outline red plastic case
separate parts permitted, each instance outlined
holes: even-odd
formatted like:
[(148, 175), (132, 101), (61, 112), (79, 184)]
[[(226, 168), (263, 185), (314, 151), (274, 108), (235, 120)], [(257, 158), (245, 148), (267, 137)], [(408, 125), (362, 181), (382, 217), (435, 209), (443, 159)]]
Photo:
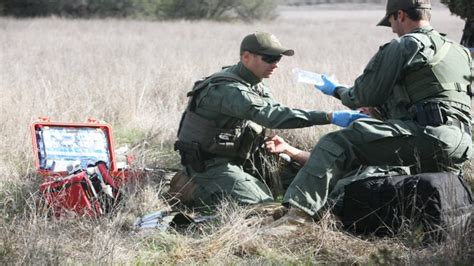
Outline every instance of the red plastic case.
[(117, 169), (114, 151), (114, 145), (111, 126), (91, 118), (85, 123), (68, 122), (70, 123), (52, 122), (46, 118), (42, 118), (31, 125), (35, 163), (35, 167), (38, 173), (44, 177), (45, 182), (40, 185), (40, 190), (57, 218), (68, 212), (73, 212), (78, 214), (97, 217), (107, 211), (118, 197), (118, 186), (129, 174), (122, 170)]
[(67, 122), (52, 122), (47, 118), (41, 118), (35, 122), (31, 126), (35, 164), (36, 171), (47, 179), (67, 175), (70, 171), (66, 168), (69, 166), (75, 167), (74, 163), (79, 163), (79, 165), (85, 167), (88, 161), (104, 161), (112, 173), (118, 173), (117, 165), (114, 152), (114, 144), (111, 126), (105, 123), (101, 123), (94, 119), (89, 119), (87, 123)]
[(58, 217), (68, 211), (72, 211), (80, 215), (97, 216), (102, 214), (102, 209), (97, 205), (98, 201), (92, 200), (91, 204), (89, 186), (87, 181), (88, 177), (86, 172), (82, 172), (77, 174), (44, 183), (40, 185), (40, 190), (51, 208), (54, 214)]

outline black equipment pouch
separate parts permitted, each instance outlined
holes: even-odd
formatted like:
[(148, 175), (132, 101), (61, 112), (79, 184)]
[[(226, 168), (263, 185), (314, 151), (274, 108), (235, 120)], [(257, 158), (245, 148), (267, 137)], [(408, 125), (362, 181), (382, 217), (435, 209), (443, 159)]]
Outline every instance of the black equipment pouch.
[(224, 129), (216, 130), (214, 137), (209, 139), (208, 145), (202, 147), (204, 151), (214, 155), (229, 157), (233, 157), (237, 158), (239, 155), (238, 151), (239, 151), (242, 134), (242, 128), (236, 128), (234, 129)]
[(239, 140), (240, 146), (238, 151), (239, 153), (239, 157), (243, 159), (248, 159), (253, 153), (257, 151), (260, 146), (264, 143), (265, 129), (257, 123), (251, 121), (247, 121), (245, 126), (244, 126), (242, 135), (240, 141)]
[(174, 150), (178, 150), (180, 154), (181, 160), (181, 165), (189, 165), (194, 171), (199, 172), (204, 172), (206, 169), (203, 156), (202, 156), (199, 144), (200, 143), (194, 142), (189, 143), (177, 140), (174, 145)]
[[(467, 92), (471, 99), (472, 99), (473, 96), (472, 87), (470, 83), (467, 87)], [(466, 79), (471, 78), (466, 76), (465, 76)]]
[(424, 103), (418, 103), (411, 107), (410, 111), (413, 115), (415, 121), (422, 126), (438, 126), (442, 125), (446, 123), (446, 117), (443, 113), (439, 102), (426, 102)]
[(443, 172), (436, 173), (425, 173), (413, 175), (375, 176), (353, 181), (344, 187), (343, 206), (338, 214), (346, 228), (357, 233), (378, 235), (382, 236), (397, 234), (408, 225), (413, 230), (423, 232), (422, 236), (424, 241), (442, 241), (450, 237), (459, 237), (467, 231), (472, 221), (472, 194), (469, 187), (461, 176)]

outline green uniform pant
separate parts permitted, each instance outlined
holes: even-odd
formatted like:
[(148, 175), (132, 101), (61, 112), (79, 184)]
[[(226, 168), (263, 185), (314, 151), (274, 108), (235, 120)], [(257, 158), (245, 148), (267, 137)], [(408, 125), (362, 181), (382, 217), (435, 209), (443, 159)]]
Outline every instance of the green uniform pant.
[(459, 174), (463, 163), (471, 157), (471, 136), (454, 126), (420, 127), (413, 122), (409, 121), (390, 120), (386, 122), (374, 119), (360, 119), (347, 128), (342, 130), (330, 133), (321, 138), (311, 153), (309, 159), (297, 175), (285, 194), (283, 202), (299, 208), (312, 216), (316, 216), (318, 211), (326, 204), (328, 196), (338, 180), (361, 165), (384, 166), (397, 165), (410, 166), (415, 172), (427, 172), (450, 171)]
[(258, 179), (247, 173), (243, 169), (242, 165), (231, 162), (227, 159), (221, 158), (217, 158), (206, 161), (206, 170), (200, 173), (195, 171), (190, 167), (186, 167), (187, 173), (191, 179), (197, 186), (192, 195), (193, 201), (190, 205), (194, 207), (207, 206), (211, 206), (216, 204), (225, 197), (230, 198), (242, 204), (253, 204), (273, 201), (273, 196), (268, 186)]

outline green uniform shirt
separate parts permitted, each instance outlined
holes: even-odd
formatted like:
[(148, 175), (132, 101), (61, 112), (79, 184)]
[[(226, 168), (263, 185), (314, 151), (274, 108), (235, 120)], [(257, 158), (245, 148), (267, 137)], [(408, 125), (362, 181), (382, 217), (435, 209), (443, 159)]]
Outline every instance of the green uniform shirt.
[[(385, 114), (390, 119), (411, 119), (411, 116), (407, 110), (407, 106), (412, 105), (408, 96), (400, 83), (401, 79), (412, 70), (416, 70), (426, 65), (433, 57), (436, 51), (431, 47), (426, 47), (416, 39), (410, 36), (405, 35), (382, 46), (366, 67), (362, 75), (357, 78), (353, 87), (349, 88), (340, 87), (337, 91), (343, 104), (352, 109), (367, 106), (385, 106), (389, 113)], [(431, 33), (436, 33), (431, 26), (415, 29), (412, 33), (419, 33), (426, 34)], [(459, 64), (464, 64), (464, 62), (459, 62)]]
[[(206, 80), (202, 87), (194, 87), (194, 94), (188, 110), (210, 122), (213, 128), (228, 129), (233, 133), (232, 129), (240, 129), (248, 120), (268, 128), (298, 128), (330, 123), (325, 112), (300, 110), (291, 108), (281, 105), (274, 100), (267, 87), (247, 68), (241, 62), (224, 70), (238, 76), (247, 83), (217, 77)], [(180, 140), (186, 142), (198, 142), (203, 151), (217, 154), (211, 158), (205, 158), (204, 165), (204, 171), (197, 170), (191, 165), (186, 165), (186, 172), (198, 187), (191, 195), (192, 201), (187, 205), (214, 205), (223, 197), (229, 196), (240, 203), (251, 204), (273, 201), (273, 196), (267, 185), (257, 178), (244, 170), (244, 163), (242, 153), (250, 146), (250, 154), (260, 144), (261, 136), (260, 132), (254, 131), (259, 135), (248, 133), (252, 130), (244, 130), (248, 135), (242, 135), (237, 153), (233, 151), (224, 152), (222, 147), (233, 147), (233, 145), (216, 145), (214, 132), (210, 135), (205, 125), (189, 120), (184, 120)], [(216, 146), (222, 148), (219, 155)]]
[(274, 100), (268, 88), (249, 70), (241, 63), (236, 64), (224, 70), (230, 72), (239, 76), (251, 85), (246, 87), (243, 83), (228, 81), (219, 81), (212, 83), (201, 91), (195, 98), (196, 107), (195, 112), (202, 117), (215, 121), (218, 127), (225, 128), (232, 128), (243, 120), (250, 120), (262, 126), (269, 128), (299, 128), (323, 124), (330, 124), (326, 112), (316, 111), (309, 111), (291, 108), (282, 105)]

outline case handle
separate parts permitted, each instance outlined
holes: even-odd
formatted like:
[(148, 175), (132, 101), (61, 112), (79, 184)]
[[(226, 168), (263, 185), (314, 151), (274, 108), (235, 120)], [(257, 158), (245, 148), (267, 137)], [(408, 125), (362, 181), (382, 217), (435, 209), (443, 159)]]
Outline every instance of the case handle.
[(48, 117), (38, 117), (37, 121), (38, 120), (40, 122), (50, 122), (50, 118)]
[(91, 117), (87, 119), (87, 122), (90, 123), (94, 123), (98, 124), (101, 122), (95, 118)]

